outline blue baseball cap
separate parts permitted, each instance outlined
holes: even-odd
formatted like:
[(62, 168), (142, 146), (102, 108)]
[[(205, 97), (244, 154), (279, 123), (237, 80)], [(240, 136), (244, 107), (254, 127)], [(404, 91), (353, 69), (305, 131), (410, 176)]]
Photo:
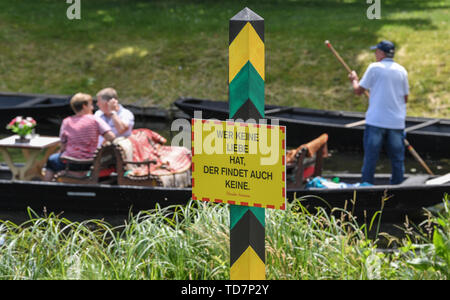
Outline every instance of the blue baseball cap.
[(375, 46), (370, 47), (371, 50), (379, 49), (386, 53), (386, 56), (389, 57), (393, 57), (395, 53), (395, 46), (392, 42), (387, 40), (384, 40), (380, 42)]

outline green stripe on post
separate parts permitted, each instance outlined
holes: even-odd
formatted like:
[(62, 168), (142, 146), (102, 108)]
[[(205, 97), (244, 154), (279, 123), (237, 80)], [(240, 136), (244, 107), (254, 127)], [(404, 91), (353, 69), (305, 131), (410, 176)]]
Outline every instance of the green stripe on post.
[(249, 60), (235, 77), (229, 85), (229, 96), (230, 100), (233, 99), (233, 101), (229, 101), (230, 111), (229, 113), (230, 117), (235, 115), (239, 108), (249, 99), (255, 106), (255, 107), (259, 112), (259, 116), (253, 116), (260, 118), (264, 117), (264, 81), (253, 66)]

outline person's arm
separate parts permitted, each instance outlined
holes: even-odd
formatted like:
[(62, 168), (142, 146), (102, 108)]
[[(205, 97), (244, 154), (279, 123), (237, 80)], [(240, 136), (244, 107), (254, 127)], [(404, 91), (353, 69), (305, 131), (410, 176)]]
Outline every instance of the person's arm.
[(409, 87), (408, 74), (406, 70), (404, 72), (404, 80), (403, 87), (405, 103), (407, 103), (408, 99), (409, 91)]
[(111, 131), (108, 131), (103, 134), (103, 138), (107, 141), (108, 141), (112, 142), (116, 137), (114, 133), (110, 130)]
[(129, 124), (125, 123), (124, 121), (120, 119), (116, 111), (113, 111), (111, 115), (113, 117), (111, 117), (114, 123), (114, 125), (118, 133), (121, 134), (125, 133), (129, 128)]
[(130, 125), (130, 124), (120, 119), (117, 113), (119, 111), (119, 107), (118, 100), (114, 99), (112, 99), (108, 101), (108, 106), (109, 110), (111, 113), (111, 117), (113, 121), (115, 129), (117, 130), (118, 134), (122, 134), (128, 130)]
[(60, 128), (59, 139), (60, 137), (60, 148), (59, 152), (62, 153), (65, 151), (67, 143), (67, 137), (65, 133), (65, 129), (66, 123), (64, 119)]
[(66, 147), (67, 144), (65, 142), (61, 141), (60, 144), (60, 148), (59, 152), (62, 153), (65, 151)]
[(102, 135), (105, 140), (110, 142), (114, 140), (116, 137), (110, 126), (102, 119), (94, 116), (94, 118), (97, 123), (100, 135)]
[(362, 95), (365, 91), (365, 89), (359, 85), (359, 80), (357, 75), (355, 71), (351, 71), (353, 72), (349, 73), (349, 78), (352, 84), (353, 90), (356, 95)]

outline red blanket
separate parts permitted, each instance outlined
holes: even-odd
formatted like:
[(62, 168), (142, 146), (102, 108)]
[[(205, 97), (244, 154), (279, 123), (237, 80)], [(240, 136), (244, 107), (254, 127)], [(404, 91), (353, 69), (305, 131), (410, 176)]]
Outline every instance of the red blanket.
[[(129, 139), (131, 141), (133, 150), (133, 162), (140, 162), (148, 160), (155, 160), (157, 164), (151, 164), (150, 169), (150, 174), (155, 175), (169, 175), (184, 172), (189, 169), (190, 169), (192, 160), (190, 150), (184, 147), (168, 146), (163, 145), (166, 141), (166, 139), (150, 129), (134, 129)], [(148, 175), (148, 167), (144, 165), (133, 168), (132, 175)]]

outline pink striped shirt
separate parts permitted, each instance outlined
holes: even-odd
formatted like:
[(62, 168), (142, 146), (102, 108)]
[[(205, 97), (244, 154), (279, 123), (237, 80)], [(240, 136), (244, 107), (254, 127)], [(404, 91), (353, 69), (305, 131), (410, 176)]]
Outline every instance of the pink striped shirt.
[(61, 143), (65, 144), (66, 146), (62, 156), (67, 156), (80, 159), (89, 159), (93, 157), (96, 150), (99, 136), (111, 130), (110, 126), (103, 120), (90, 114), (78, 116), (70, 116), (64, 119), (60, 131), (60, 135)]

